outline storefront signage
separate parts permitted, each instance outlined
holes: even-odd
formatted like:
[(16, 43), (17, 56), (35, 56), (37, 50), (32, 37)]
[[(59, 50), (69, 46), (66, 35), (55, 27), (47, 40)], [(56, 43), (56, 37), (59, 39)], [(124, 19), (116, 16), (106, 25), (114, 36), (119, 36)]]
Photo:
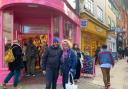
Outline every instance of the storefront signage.
[(103, 30), (103, 29), (97, 26), (96, 27), (96, 31), (98, 32), (102, 32)]
[(118, 27), (111, 27), (110, 32), (122, 32), (122, 30)]
[(88, 20), (80, 20), (80, 24), (81, 28), (86, 28), (88, 25)]

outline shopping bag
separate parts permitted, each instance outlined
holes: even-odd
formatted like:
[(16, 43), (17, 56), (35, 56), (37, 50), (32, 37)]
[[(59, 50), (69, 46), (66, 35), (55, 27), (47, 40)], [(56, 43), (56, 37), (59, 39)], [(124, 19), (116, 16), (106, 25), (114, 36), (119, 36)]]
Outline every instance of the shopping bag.
[[(69, 72), (68, 83), (66, 85), (66, 89), (78, 89), (78, 87), (79, 86), (75, 85), (74, 80), (72, 73)], [(72, 82), (71, 84), (70, 79), (71, 77)]]
[(68, 83), (66, 85), (66, 89), (78, 89), (78, 86), (74, 84)]
[(63, 84), (62, 83), (62, 76), (60, 74), (57, 81), (58, 86), (59, 85)]

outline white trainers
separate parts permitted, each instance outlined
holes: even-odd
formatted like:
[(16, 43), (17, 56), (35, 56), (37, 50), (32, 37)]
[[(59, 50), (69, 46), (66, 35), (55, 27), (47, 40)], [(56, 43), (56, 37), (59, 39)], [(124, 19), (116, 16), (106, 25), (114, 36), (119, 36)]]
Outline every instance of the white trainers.
[(2, 85), (1, 83), (1, 87), (4, 89), (7, 89), (7, 87), (5, 83), (4, 83)]

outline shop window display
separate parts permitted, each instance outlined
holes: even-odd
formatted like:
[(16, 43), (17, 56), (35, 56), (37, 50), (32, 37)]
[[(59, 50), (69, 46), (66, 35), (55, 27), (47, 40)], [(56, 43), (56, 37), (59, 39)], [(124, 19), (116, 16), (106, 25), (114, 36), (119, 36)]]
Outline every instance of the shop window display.
[(64, 20), (64, 24), (63, 33), (63, 37), (64, 39), (68, 39), (72, 41), (70, 42), (75, 42), (76, 30), (75, 32), (76, 28), (74, 24), (73, 24), (69, 21)]
[(53, 30), (54, 34), (53, 32), (54, 36), (55, 37), (59, 37), (59, 17), (53, 17)]

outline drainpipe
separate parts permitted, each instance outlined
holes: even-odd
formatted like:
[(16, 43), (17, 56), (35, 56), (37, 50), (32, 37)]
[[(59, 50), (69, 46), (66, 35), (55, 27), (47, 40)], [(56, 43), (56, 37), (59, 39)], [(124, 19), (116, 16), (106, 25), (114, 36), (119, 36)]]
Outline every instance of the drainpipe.
[(76, 12), (80, 17), (80, 4), (79, 0), (75, 0), (76, 4)]

